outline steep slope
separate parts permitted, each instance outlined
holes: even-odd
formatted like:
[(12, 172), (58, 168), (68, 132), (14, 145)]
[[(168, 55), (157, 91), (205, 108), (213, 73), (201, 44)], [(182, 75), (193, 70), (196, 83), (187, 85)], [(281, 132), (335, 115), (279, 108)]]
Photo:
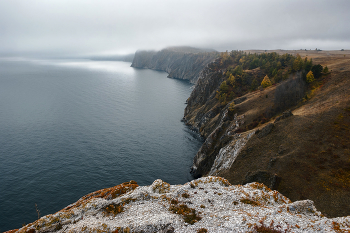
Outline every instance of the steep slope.
[(217, 58), (218, 54), (217, 52), (210, 50), (205, 50), (188, 47), (170, 47), (159, 51), (137, 51), (133, 60), (132, 67), (139, 68), (145, 68), (164, 71), (168, 73), (168, 77), (172, 78), (188, 80), (192, 83), (196, 83), (200, 72), (202, 71), (207, 64), (211, 62)]
[[(312, 57), (314, 64), (327, 65), (331, 73), (324, 75), (310, 85), (304, 94), (306, 98), (296, 98), (292, 105), (286, 102), (305, 91), (302, 82), (302, 74), (297, 72), (284, 81), (268, 88), (248, 93), (222, 105), (216, 97), (222, 82), (226, 79), (225, 74), (227, 70), (218, 59), (215, 66), (210, 64), (199, 80), (189, 99), (185, 112), (185, 121), (207, 139), (195, 157), (192, 172), (195, 177), (210, 175), (217, 175), (226, 178), (233, 184), (243, 184), (254, 181), (263, 183), (269, 187), (277, 190), (292, 200), (310, 199), (315, 201), (315, 206), (328, 216), (343, 216), (350, 215), (350, 154), (350, 66), (349, 51), (337, 52), (309, 52), (303, 56)], [(292, 111), (287, 111), (281, 115), (283, 109), (275, 106), (287, 106)], [(229, 112), (230, 102), (235, 102), (234, 111)], [(257, 76), (259, 71), (254, 71)]]
[(85, 196), (73, 204), (54, 214), (45, 216), (17, 230), (13, 230), (8, 232), (24, 232), (28, 233), (41, 232), (165, 232), (277, 232), (314, 232), (318, 231), (329, 232), (344, 232), (350, 229), (350, 217), (345, 217), (330, 219), (325, 217), (318, 211), (310, 200), (293, 202), (276, 191), (271, 190), (262, 184), (252, 183), (242, 186), (233, 186), (225, 179), (218, 177), (206, 177), (180, 185), (171, 185), (161, 180), (155, 180), (151, 186), (138, 187), (135, 181), (130, 181), (114, 187), (94, 192)]

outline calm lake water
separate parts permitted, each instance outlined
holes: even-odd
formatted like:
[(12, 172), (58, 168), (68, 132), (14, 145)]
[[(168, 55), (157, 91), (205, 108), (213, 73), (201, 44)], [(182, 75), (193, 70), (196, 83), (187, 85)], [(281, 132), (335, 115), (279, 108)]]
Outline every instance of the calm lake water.
[(37, 219), (36, 203), (41, 216), (54, 213), (89, 193), (104, 188), (110, 187), (133, 179), (140, 185), (149, 185), (156, 179), (161, 179), (172, 184), (182, 184), (192, 179), (189, 173), (193, 158), (202, 143), (196, 134), (190, 131), (181, 121), (186, 101), (191, 91), (191, 84), (183, 81), (166, 78), (167, 74), (163, 72), (131, 68), (131, 63), (106, 61), (72, 60), (46, 60), (0, 59), (0, 232), (20, 227)]

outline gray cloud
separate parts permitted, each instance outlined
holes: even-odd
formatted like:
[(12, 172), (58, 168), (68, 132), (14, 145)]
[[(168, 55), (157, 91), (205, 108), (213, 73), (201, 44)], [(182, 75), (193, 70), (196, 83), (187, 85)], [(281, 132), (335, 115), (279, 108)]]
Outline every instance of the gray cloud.
[(350, 49), (350, 16), (347, 12), (350, 8), (350, 2), (346, 0), (327, 1), (323, 0), (290, 0), (286, 1), (274, 0), (261, 1), (257, 0), (215, 0), (210, 1), (206, 0), (126, 0), (122, 1), (108, 0), (62, 0), (58, 1), (36, 0), (31, 1), (23, 0), (13, 0), (9, 1), (0, 1), (0, 53), (75, 54), (133, 52), (138, 49), (158, 49), (172, 45), (187, 45), (201, 47), (213, 48), (219, 51), (237, 49), (312, 49), (316, 48), (327, 49)]

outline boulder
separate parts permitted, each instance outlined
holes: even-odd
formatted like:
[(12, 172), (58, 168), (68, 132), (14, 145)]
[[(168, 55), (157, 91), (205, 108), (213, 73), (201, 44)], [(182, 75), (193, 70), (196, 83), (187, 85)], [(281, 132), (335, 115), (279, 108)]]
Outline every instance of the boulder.
[(294, 115), (292, 114), (291, 110), (286, 110), (288, 111), (283, 112), (283, 114), (275, 119), (275, 123), (281, 120), (282, 119), (288, 118), (289, 117)]
[(267, 125), (260, 130), (258, 129), (255, 134), (257, 134), (258, 139), (259, 138), (262, 138), (266, 136), (270, 133), (274, 126), (274, 124), (272, 123), (268, 123)]

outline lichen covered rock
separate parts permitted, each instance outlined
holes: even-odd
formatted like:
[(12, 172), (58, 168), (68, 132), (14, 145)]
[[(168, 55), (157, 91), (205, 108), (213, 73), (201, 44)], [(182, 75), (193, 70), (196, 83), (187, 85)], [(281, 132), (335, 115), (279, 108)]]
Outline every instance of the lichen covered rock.
[(325, 232), (338, 232), (350, 230), (350, 217), (344, 217), (332, 219), (328, 219), (318, 212), (310, 200), (298, 201), (293, 203), (277, 191), (273, 191), (261, 183), (252, 183), (233, 186), (224, 178), (210, 176), (194, 180), (183, 185), (171, 185), (161, 180), (157, 180), (150, 186), (138, 186), (134, 180), (109, 189), (101, 190), (85, 196), (77, 202), (54, 214), (45, 216), (34, 222), (14, 232), (207, 232), (245, 232), (253, 232), (263, 228), (275, 229), (269, 232), (314, 232), (318, 231)]

